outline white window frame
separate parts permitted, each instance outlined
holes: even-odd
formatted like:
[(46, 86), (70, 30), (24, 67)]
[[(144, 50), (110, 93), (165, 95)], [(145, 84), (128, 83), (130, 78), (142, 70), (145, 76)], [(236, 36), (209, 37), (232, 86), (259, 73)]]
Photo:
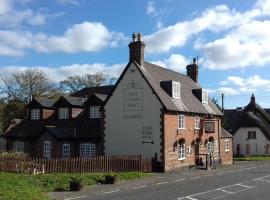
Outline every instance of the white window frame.
[(102, 107), (98, 106), (90, 106), (89, 111), (89, 118), (101, 118), (101, 114), (100, 109)]
[(40, 118), (40, 113), (41, 115), (40, 109), (31, 109), (30, 112), (31, 116), (31, 120), (39, 120)]
[(202, 89), (202, 103), (204, 104), (208, 104), (208, 91), (204, 89)]
[(47, 159), (51, 158), (51, 141), (44, 141), (43, 150), (43, 157), (45, 158), (49, 158)]
[(65, 108), (67, 107), (63, 108), (58, 108), (58, 118), (61, 119), (69, 119), (69, 108)]
[(225, 152), (229, 152), (229, 140), (227, 138), (224, 143)]
[(195, 116), (195, 129), (200, 129), (200, 117), (199, 116)]
[(85, 157), (89, 158), (97, 156), (96, 155), (96, 145), (92, 143), (83, 143), (81, 144), (80, 145), (80, 157)]
[(178, 116), (178, 129), (185, 129), (185, 115), (181, 114), (179, 115)]
[(207, 153), (209, 154), (214, 152), (214, 141), (211, 141), (207, 143)]
[(184, 155), (186, 155), (185, 142), (181, 143), (179, 143), (178, 146), (178, 160), (185, 160), (186, 158), (186, 156)]
[(172, 98), (176, 99), (180, 99), (181, 95), (181, 86), (180, 82), (172, 81)]
[(65, 142), (62, 146), (62, 157), (65, 158), (69, 158), (70, 156), (70, 144), (66, 143)]
[(17, 141), (13, 143), (13, 151), (17, 152), (24, 153), (24, 142)]

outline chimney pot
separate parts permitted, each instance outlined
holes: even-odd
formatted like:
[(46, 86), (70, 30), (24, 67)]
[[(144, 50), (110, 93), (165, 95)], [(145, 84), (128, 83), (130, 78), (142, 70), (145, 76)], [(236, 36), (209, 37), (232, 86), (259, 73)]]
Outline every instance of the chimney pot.
[(137, 35), (135, 31), (132, 35), (132, 41), (135, 42), (137, 38)]
[(138, 33), (137, 34), (138, 41), (142, 41), (142, 33), (140, 32)]

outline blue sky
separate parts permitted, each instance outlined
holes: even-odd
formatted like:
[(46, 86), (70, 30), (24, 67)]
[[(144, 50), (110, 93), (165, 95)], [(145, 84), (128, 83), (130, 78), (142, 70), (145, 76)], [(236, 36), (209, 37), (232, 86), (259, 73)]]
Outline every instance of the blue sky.
[(71, 75), (102, 72), (117, 77), (128, 62), (128, 44), (131, 40), (131, 33), (136, 32), (142, 32), (144, 41), (146, 45), (146, 60), (185, 74), (185, 66), (192, 62), (193, 57), (199, 57), (199, 79), (202, 86), (209, 90), (210, 96), (220, 99), (221, 93), (225, 93), (225, 108), (234, 108), (240, 106), (244, 106), (249, 102), (251, 94), (255, 94), (257, 102), (264, 107), (270, 107), (270, 75), (269, 71), (270, 61), (270, 0), (233, 0), (229, 1), (197, 0), (117, 0), (111, 1), (102, 0), (0, 0), (0, 69), (1, 75), (7, 75), (13, 71), (36, 67), (43, 69), (53, 81), (60, 81)]

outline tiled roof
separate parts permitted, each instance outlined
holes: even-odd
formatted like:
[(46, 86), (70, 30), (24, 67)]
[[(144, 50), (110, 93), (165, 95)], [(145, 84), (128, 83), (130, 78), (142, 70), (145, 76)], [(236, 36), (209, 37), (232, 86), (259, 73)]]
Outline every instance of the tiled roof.
[(56, 101), (56, 99), (52, 99), (40, 98), (35, 98), (36, 101), (43, 107), (48, 107), (49, 108), (53, 106), (53, 105)]
[(224, 138), (232, 138), (233, 136), (226, 130), (222, 127), (221, 130), (221, 137)]
[(62, 97), (67, 100), (71, 105), (78, 106), (83, 106), (83, 103), (88, 99), (86, 98), (78, 97), (64, 96)]
[[(143, 66), (139, 66), (139, 65), (135, 63), (147, 80), (157, 95), (164, 106), (165, 106), (167, 110), (176, 111), (189, 112), (194, 113), (207, 114), (222, 115), (222, 113), (217, 107), (211, 100), (209, 97), (208, 104), (203, 104), (192, 92), (193, 89), (201, 89), (201, 87), (198, 83), (194, 82), (191, 78), (187, 76), (171, 70), (146, 62), (145, 62)], [(162, 81), (168, 81), (168, 80), (180, 82), (181, 84), (181, 99), (174, 99), (166, 92), (161, 88), (160, 83)]]
[(114, 86), (113, 85), (109, 85), (107, 86), (90, 87), (88, 87), (84, 88), (70, 95), (70, 96), (77, 97), (82, 97), (84, 98), (92, 96), (94, 93), (99, 94), (104, 94), (106, 95), (110, 94), (110, 93)]

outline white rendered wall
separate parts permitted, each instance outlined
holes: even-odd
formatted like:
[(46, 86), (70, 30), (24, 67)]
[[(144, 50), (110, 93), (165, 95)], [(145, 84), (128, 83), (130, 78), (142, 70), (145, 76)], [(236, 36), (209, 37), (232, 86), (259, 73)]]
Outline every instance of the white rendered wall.
[[(237, 154), (237, 144), (240, 144), (240, 150), (242, 155), (247, 155), (246, 148), (247, 148), (246, 145), (249, 144), (250, 146), (250, 155), (264, 155), (268, 153), (266, 151), (267, 145), (270, 146), (270, 142), (269, 141), (264, 135), (260, 129), (256, 127), (248, 127), (246, 128), (239, 128), (235, 135), (234, 136), (233, 142), (234, 154)], [(247, 139), (248, 137), (248, 131), (256, 131), (256, 139)]]
[(162, 106), (150, 87), (139, 71), (136, 66), (132, 63), (129, 67), (125, 74), (105, 106), (105, 155), (136, 155), (140, 154), (145, 158), (153, 158), (157, 154), (159, 160), (160, 157), (161, 141), (161, 110)]

